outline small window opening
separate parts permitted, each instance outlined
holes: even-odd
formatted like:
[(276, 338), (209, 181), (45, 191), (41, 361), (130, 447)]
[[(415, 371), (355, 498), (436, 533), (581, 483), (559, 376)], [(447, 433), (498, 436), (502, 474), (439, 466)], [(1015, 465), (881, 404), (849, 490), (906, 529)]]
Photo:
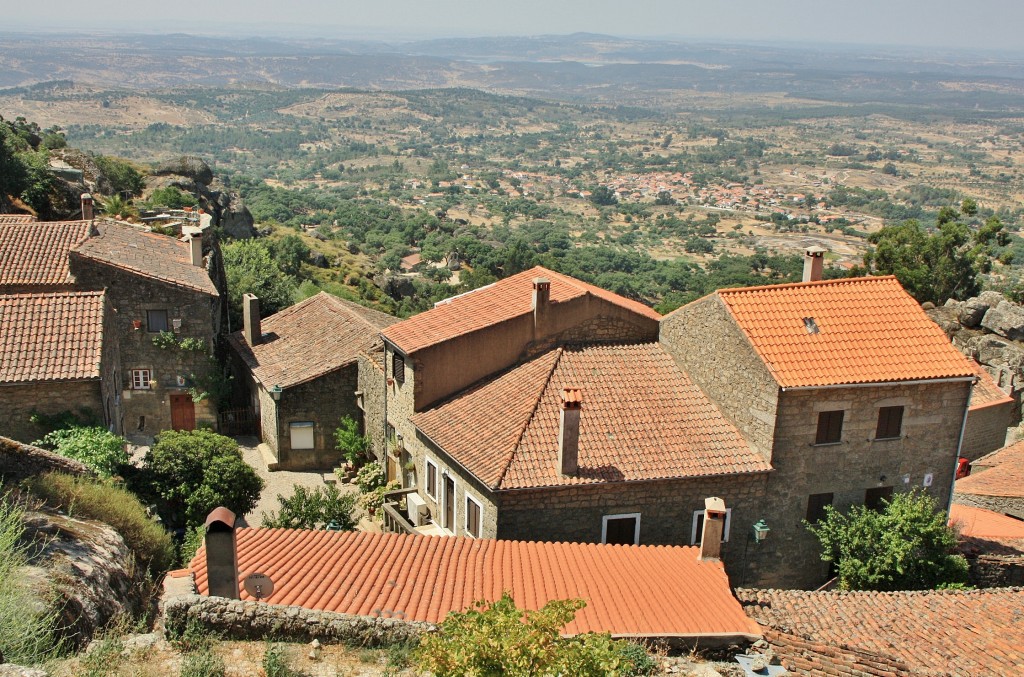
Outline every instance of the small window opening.
[(819, 329), (813, 317), (806, 317), (802, 319), (806, 329), (809, 334), (815, 334), (819, 333)]

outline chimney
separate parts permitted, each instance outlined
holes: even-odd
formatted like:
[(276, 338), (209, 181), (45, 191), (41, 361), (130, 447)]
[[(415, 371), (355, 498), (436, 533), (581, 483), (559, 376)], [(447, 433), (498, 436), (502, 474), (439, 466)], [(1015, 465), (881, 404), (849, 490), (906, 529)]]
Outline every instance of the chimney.
[(235, 599), (239, 599), (239, 587), (237, 565), (237, 551), (234, 513), (223, 507), (218, 507), (210, 513), (205, 523), (205, 549), (207, 568), (208, 595)]
[(534, 312), (534, 328), (539, 328), (546, 314), (548, 306), (550, 302), (550, 282), (547, 278), (533, 278), (533, 289), (532, 308)]
[(251, 347), (260, 344), (262, 337), (260, 317), (259, 302), (257, 297), (250, 293), (245, 293), (243, 297), (243, 334), (246, 341)]
[(705, 499), (705, 507), (700, 549), (700, 560), (720, 560), (721, 544), (724, 531), (724, 525), (727, 513), (724, 500), (717, 497), (710, 497)]
[(579, 431), (582, 402), (582, 393), (579, 389), (564, 388), (561, 395), (561, 406), (559, 432), (558, 459), (558, 471), (564, 476), (575, 476), (578, 471)]
[(93, 196), (89, 193), (83, 193), (81, 196), (81, 204), (82, 220), (88, 220), (90, 221), (94, 219)]
[(806, 282), (821, 281), (823, 273), (823, 256), (826, 250), (817, 246), (810, 246), (805, 251), (805, 255), (802, 281)]
[(203, 267), (203, 239), (201, 234), (191, 234), (188, 239), (190, 250), (192, 265), (200, 267)]

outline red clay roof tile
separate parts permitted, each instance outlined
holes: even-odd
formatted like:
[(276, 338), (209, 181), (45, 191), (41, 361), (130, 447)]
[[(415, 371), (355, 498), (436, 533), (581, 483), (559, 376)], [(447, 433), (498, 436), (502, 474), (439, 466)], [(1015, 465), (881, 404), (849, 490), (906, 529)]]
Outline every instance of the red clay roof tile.
[(34, 287), (58, 289), (69, 286), (72, 282), (69, 270), (68, 252), (89, 238), (91, 221), (52, 222), (42, 223), (15, 221), (0, 224), (0, 287)]
[(103, 336), (104, 292), (57, 292), (44, 293), (0, 295), (0, 383), (22, 383), (42, 381), (99, 379)]
[(716, 292), (781, 387), (801, 387), (971, 377), (974, 371), (968, 360), (952, 346), (943, 332), (925, 313), (893, 276), (887, 276), (720, 290)]
[(438, 303), (434, 308), (391, 326), (383, 333), (385, 338), (407, 354), (459, 336), (464, 335), (507, 320), (532, 313), (533, 278), (542, 277), (551, 281), (550, 300), (555, 304), (590, 295), (620, 306), (654, 320), (660, 319), (660, 314), (643, 304), (539, 266), (490, 285)]
[(963, 538), (976, 538), (996, 540), (1024, 540), (1024, 521), (986, 509), (954, 503), (950, 508), (950, 525), (956, 527)]
[(962, 494), (1015, 498), (1024, 497), (1024, 440), (987, 454), (971, 464), (972, 474), (955, 482), (955, 493)]
[(286, 388), (301, 384), (356, 361), (360, 352), (368, 350), (379, 341), (379, 331), (398, 320), (394, 317), (333, 296), (323, 291), (312, 297), (261, 320), (261, 330), (264, 335), (263, 343), (250, 347), (239, 331), (229, 337), (230, 343), (250, 368), (255, 377), (266, 386), (279, 385)]
[[(560, 485), (673, 478), (769, 471), (771, 466), (747, 445), (738, 431), (657, 343), (633, 345), (556, 348), (412, 417), (412, 422), (429, 438), (488, 486), (497, 490)], [(556, 470), (561, 399), (563, 388), (579, 389), (582, 397), (577, 477), (565, 477)]]
[[(344, 613), (440, 623), (449, 612), (467, 610), (475, 600), (497, 600), (506, 589), (521, 608), (538, 609), (552, 599), (583, 598), (588, 604), (564, 630), (568, 634), (593, 631), (632, 636), (759, 636), (756, 624), (746, 617), (731, 592), (722, 563), (698, 560), (698, 548), (677, 546), (634, 546), (482, 540), (467, 538), (274, 529), (240, 529), (236, 531), (239, 577), (258, 572), (268, 575), (276, 585), (267, 603)], [(204, 548), (190, 563), (200, 594), (208, 594)]]

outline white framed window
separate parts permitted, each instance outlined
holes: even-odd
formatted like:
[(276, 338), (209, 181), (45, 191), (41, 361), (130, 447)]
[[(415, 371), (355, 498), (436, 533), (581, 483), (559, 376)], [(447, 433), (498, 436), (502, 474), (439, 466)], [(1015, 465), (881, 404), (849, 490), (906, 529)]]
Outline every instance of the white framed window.
[(606, 515), (602, 517), (602, 529), (601, 542), (611, 544), (639, 545), (639, 539), (641, 513), (630, 513), (626, 514), (620, 514)]
[[(702, 535), (704, 522), (705, 510), (701, 509), (693, 512), (693, 522), (691, 534), (691, 545), (699, 545), (702, 540)], [(722, 537), (721, 541), (726, 543), (729, 539), (731, 520), (731, 508), (727, 508)]]
[(438, 496), (437, 491), (438, 465), (429, 458), (425, 458), (425, 470), (424, 475), (425, 481), (424, 488), (427, 496), (436, 501)]
[(315, 438), (314, 433), (315, 425), (313, 422), (305, 421), (303, 422), (291, 422), (289, 425), (291, 449), (296, 450), (311, 449), (315, 449)]
[(465, 518), (464, 531), (465, 535), (480, 539), (481, 531), (483, 508), (482, 503), (466, 492)]
[(150, 369), (131, 369), (131, 389), (136, 390), (148, 390), (152, 389), (153, 374)]

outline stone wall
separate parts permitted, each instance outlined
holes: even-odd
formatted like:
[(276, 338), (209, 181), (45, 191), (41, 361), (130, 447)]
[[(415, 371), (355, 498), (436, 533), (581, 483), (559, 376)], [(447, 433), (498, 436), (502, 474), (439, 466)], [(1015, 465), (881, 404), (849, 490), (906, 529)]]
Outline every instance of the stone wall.
[(961, 453), (963, 458), (973, 461), (1005, 445), (1007, 434), (1007, 430), (1012, 421), (1015, 405), (1013, 401), (1003, 402), (973, 409), (969, 411)]
[(99, 421), (103, 421), (104, 405), (101, 380), (66, 382), (50, 382), (0, 385), (0, 434), (27, 443), (37, 440), (48, 431), (44, 428), (31, 422), (30, 417), (33, 413), (52, 415), (67, 411), (79, 414), (88, 412)]
[(661, 320), (660, 342), (681, 367), (741, 432), (752, 448), (771, 461), (775, 417), (778, 404), (778, 386), (718, 297), (712, 295), (679, 309)]
[[(348, 416), (357, 421), (362, 421), (362, 413), (356, 404), (355, 392), (358, 388), (357, 363), (353, 363), (305, 383), (285, 389), (277, 405), (279, 418), (280, 435), (277, 446), (279, 465), (278, 470), (328, 470), (339, 465), (342, 459), (341, 453), (337, 450), (334, 435), (342, 417)], [(291, 445), (290, 424), (297, 422), (314, 422), (314, 449), (293, 449)]]
[(379, 460), (383, 460), (386, 453), (386, 430), (385, 421), (386, 399), (386, 386), (383, 368), (376, 360), (384, 361), (383, 349), (371, 355), (361, 353), (358, 358), (357, 370), (358, 374), (358, 390), (363, 394), (356, 404), (361, 404), (363, 415), (363, 431), (370, 437), (374, 456)]
[(0, 436), (0, 478), (11, 481), (15, 481), (46, 472), (53, 471), (82, 476), (90, 476), (95, 475), (89, 468), (80, 462), (37, 447), (31, 446), (6, 437)]
[(979, 588), (994, 588), (1024, 586), (1024, 555), (1020, 554), (1012, 555), (995, 555), (984, 554), (975, 556), (968, 556), (969, 569), (969, 584)]
[[(954, 493), (954, 502), (963, 505), (984, 509), (1011, 516), (1020, 519), (1024, 519), (1024, 497), (990, 496), (978, 494), (959, 492)], [(999, 472), (998, 468), (983, 471), (986, 472)]]

